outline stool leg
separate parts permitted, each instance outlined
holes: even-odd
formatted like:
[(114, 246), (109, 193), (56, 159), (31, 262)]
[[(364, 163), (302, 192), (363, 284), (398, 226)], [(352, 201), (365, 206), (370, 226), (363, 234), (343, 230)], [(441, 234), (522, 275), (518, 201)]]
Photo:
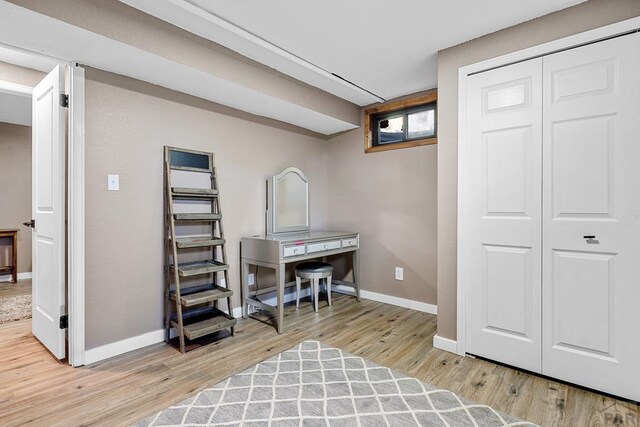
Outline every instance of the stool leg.
[(310, 295), (310, 299), (312, 303), (315, 299), (314, 298), (314, 293), (313, 288), (314, 290), (313, 283), (313, 279), (309, 279)]
[(318, 278), (313, 278), (312, 281), (312, 291), (314, 294), (314, 308), (315, 312), (318, 312), (318, 291), (320, 279)]
[(329, 276), (326, 280), (326, 286), (328, 298), (328, 305), (331, 306), (332, 304), (331, 294), (332, 292), (332, 276)]
[(299, 308), (299, 304), (301, 289), (301, 278), (298, 276), (296, 276), (296, 308)]

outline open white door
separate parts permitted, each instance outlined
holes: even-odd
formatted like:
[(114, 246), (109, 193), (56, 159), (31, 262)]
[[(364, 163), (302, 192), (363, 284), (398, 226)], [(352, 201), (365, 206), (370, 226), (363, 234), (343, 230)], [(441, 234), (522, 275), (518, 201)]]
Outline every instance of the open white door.
[(35, 337), (55, 356), (59, 359), (65, 358), (65, 330), (60, 328), (60, 317), (66, 313), (65, 292), (65, 196), (64, 192), (65, 174), (65, 112), (59, 101), (64, 87), (64, 68), (57, 66), (33, 89), (32, 148), (32, 209), (35, 222), (32, 235), (33, 243), (33, 276), (32, 331)]

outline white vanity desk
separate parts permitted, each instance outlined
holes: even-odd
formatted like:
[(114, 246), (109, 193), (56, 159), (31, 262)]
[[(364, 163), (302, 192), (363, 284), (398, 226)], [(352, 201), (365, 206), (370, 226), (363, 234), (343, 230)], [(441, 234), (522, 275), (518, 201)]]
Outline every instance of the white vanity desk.
[[(339, 280), (332, 280), (332, 284), (343, 285), (353, 287), (358, 301), (360, 301), (358, 261), (359, 239), (358, 233), (351, 232), (309, 231), (310, 232), (276, 234), (242, 238), (242, 303), (243, 317), (247, 319), (249, 306), (256, 306), (277, 316), (277, 330), (279, 334), (283, 332), (283, 321), (284, 291), (286, 287), (295, 286), (295, 281), (285, 283), (285, 268), (287, 264), (344, 253), (351, 253), (353, 258), (353, 283)], [(250, 297), (248, 280), (250, 264), (273, 269), (276, 275), (276, 285), (259, 289), (258, 295), (275, 291), (277, 303), (276, 307), (255, 300)]]
[[(344, 253), (351, 253), (353, 258), (353, 283), (332, 279), (332, 283), (353, 287), (358, 301), (360, 300), (358, 263), (359, 233), (352, 232), (310, 231), (309, 180), (298, 168), (288, 167), (278, 174), (270, 177), (267, 181), (266, 234), (261, 236), (244, 237), (241, 241), (241, 255), (242, 307), (243, 317), (247, 319), (250, 306), (255, 306), (276, 315), (278, 333), (283, 333), (283, 324), (284, 292), (286, 287), (295, 286), (295, 281), (285, 283), (285, 268), (287, 264)], [(276, 291), (276, 307), (269, 305), (250, 297), (248, 280), (250, 265), (275, 269), (276, 284), (256, 291), (254, 296)]]

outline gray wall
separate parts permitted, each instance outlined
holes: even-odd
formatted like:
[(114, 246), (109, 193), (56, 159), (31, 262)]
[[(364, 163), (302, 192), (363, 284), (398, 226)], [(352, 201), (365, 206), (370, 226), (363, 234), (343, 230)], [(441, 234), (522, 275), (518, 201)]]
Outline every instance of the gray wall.
[[(264, 233), (265, 178), (289, 166), (297, 166), (310, 178), (312, 227), (325, 229), (327, 213), (327, 142), (319, 137), (259, 123), (251, 116), (192, 97), (128, 78), (88, 68), (87, 73), (86, 93), (86, 349), (92, 348), (162, 328), (163, 310), (163, 198), (162, 146), (168, 145), (215, 152), (230, 265), (230, 284), (235, 293), (233, 300), (236, 308), (240, 301), (239, 266), (239, 241), (242, 236)], [(120, 174), (120, 192), (107, 192), (107, 174)]]
[[(363, 128), (344, 133), (330, 140), (328, 163), (328, 186), (330, 209), (328, 216), (329, 228), (339, 230), (358, 230), (361, 234), (361, 263), (362, 289), (436, 305), (436, 299), (437, 163), (437, 145), (433, 145), (365, 154)], [(395, 280), (395, 266), (404, 268), (404, 281)], [(362, 121), (364, 108), (361, 112)]]
[[(0, 228), (19, 228), (18, 237), (18, 273), (32, 272), (31, 253), (31, 230), (21, 224), (32, 217), (31, 203), (31, 154), (32, 150), (31, 137), (31, 127), (5, 123), (0, 123)], [(11, 263), (11, 254), (8, 239), (1, 239), (0, 244), (0, 265), (7, 265)]]
[(0, 61), (0, 80), (23, 85), (33, 87), (43, 78), (44, 74), (42, 72), (6, 63)]
[(438, 157), (438, 248), (437, 252), (438, 264), (437, 282), (438, 286), (438, 335), (452, 339), (456, 339), (456, 328), (457, 232), (457, 147), (458, 105), (457, 72), (460, 67), (581, 32), (640, 15), (640, 0), (591, 0), (580, 4), (474, 40), (439, 52), (438, 81), (439, 100), (438, 129), (439, 152)]

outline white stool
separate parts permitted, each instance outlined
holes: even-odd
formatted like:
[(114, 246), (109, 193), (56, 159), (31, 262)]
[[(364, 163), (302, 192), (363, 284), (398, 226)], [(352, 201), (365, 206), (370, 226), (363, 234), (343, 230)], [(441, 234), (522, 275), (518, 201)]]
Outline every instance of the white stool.
[(331, 286), (333, 266), (330, 264), (322, 262), (307, 262), (296, 265), (296, 307), (299, 307), (299, 303), (301, 288), (301, 283), (302, 279), (309, 279), (311, 284), (312, 297), (314, 302), (314, 309), (316, 313), (318, 310), (318, 291), (320, 283), (320, 279), (325, 279), (328, 297), (328, 303), (331, 307)]

